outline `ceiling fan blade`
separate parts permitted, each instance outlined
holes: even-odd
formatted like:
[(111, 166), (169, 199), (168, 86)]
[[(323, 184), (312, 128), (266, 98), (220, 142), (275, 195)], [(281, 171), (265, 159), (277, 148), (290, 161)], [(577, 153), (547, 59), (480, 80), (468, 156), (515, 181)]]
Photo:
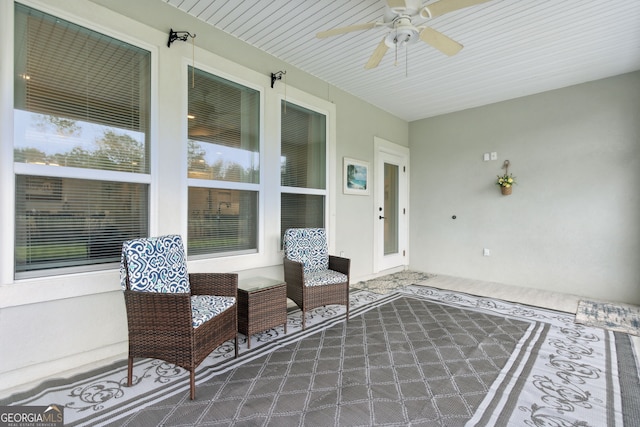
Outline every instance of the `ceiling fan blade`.
[(420, 33), (420, 39), (424, 42), (439, 50), (443, 53), (449, 56), (453, 56), (461, 50), (464, 46), (459, 43), (439, 32), (429, 27), (424, 27)]
[(406, 8), (406, 4), (405, 0), (386, 0), (387, 6), (388, 4), (389, 9), (400, 8)]
[(430, 17), (432, 18), (438, 16), (457, 10), (486, 2), (491, 0), (440, 0), (435, 2), (424, 7), (420, 14), (425, 18)]
[(389, 48), (385, 42), (385, 36), (382, 40), (378, 45), (369, 59), (365, 66), (365, 69), (371, 69), (377, 67), (381, 61), (385, 54)]
[(345, 34), (346, 33), (364, 30), (371, 29), (380, 24), (376, 22), (360, 24), (344, 27), (331, 29), (329, 30), (320, 32), (316, 34), (316, 38), (325, 38), (337, 35)]

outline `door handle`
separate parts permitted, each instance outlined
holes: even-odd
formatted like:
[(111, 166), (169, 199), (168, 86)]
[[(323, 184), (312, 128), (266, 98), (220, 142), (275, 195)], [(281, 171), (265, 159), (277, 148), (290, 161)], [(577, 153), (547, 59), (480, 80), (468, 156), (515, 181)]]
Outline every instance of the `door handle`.
[(383, 219), (386, 217), (383, 216), (379, 216), (379, 219)]

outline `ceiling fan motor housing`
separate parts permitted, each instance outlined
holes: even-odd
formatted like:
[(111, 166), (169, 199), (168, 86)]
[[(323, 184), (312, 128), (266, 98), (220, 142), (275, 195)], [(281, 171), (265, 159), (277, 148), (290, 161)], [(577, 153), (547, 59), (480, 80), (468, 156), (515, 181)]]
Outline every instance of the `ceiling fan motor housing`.
[(407, 45), (416, 43), (419, 39), (419, 33), (415, 26), (414, 27), (411, 21), (411, 17), (404, 15), (396, 18), (393, 22), (394, 29), (385, 37), (385, 44), (389, 47), (402, 47)]

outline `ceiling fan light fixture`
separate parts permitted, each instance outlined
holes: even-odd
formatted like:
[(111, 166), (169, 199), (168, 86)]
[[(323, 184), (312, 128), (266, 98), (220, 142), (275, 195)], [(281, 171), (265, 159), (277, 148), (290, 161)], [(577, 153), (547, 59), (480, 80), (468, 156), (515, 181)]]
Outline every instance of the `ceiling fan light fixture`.
[(404, 47), (404, 46), (416, 43), (419, 39), (419, 32), (414, 25), (413, 27), (410, 17), (402, 16), (396, 19), (394, 23), (394, 29), (385, 37), (385, 44), (389, 47)]
[(407, 29), (399, 29), (391, 31), (385, 38), (385, 44), (389, 47), (403, 47), (411, 44), (415, 44), (419, 39), (419, 35), (418, 31), (414, 28), (409, 28)]

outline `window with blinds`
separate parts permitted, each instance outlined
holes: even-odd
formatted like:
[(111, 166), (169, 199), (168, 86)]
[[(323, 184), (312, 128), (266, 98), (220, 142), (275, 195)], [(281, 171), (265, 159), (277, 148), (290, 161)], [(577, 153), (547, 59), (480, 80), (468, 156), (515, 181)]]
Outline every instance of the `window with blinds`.
[(258, 191), (253, 191), (195, 187), (189, 187), (189, 196), (188, 255), (224, 254), (238, 252), (255, 252), (257, 247), (258, 201)]
[(52, 268), (64, 272), (96, 268), (95, 266), (119, 261), (119, 250), (123, 240), (148, 234), (148, 183), (149, 161), (150, 52), (29, 7), (15, 3), (14, 159), (16, 174), (16, 236), (15, 240), (16, 276), (51, 274)]
[(123, 241), (143, 235), (148, 228), (147, 211), (148, 202), (147, 185), (103, 181), (21, 175), (16, 176), (16, 192), (19, 196), (16, 205), (16, 271), (20, 272), (67, 267), (74, 267), (119, 261)]
[(188, 84), (188, 122), (187, 149), (189, 188), (188, 207), (188, 239), (187, 246), (189, 255), (218, 255), (244, 253), (257, 251), (260, 156), (260, 92), (253, 89), (201, 70), (189, 67), (189, 76), (193, 77)]
[(317, 112), (283, 101), (281, 107), (281, 236), (287, 228), (306, 227), (325, 227), (325, 201), (327, 193), (326, 160), (327, 155), (326, 126), (326, 116)]

